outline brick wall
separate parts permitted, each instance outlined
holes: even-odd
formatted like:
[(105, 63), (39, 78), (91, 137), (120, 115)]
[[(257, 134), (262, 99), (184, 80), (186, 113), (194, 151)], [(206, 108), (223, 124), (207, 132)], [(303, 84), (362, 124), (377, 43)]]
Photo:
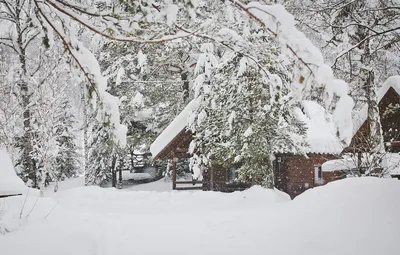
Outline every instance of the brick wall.
[(310, 154), (307, 158), (297, 155), (280, 155), (281, 161), (280, 166), (278, 171), (277, 168), (277, 159), (275, 163), (276, 181), (276, 187), (281, 190), (289, 194), (293, 198), (308, 189), (317, 186), (322, 185), (328, 182), (339, 179), (339, 176), (335, 172), (327, 173), (322, 173), (322, 183), (315, 183), (315, 177), (314, 168), (321, 165), (326, 161), (338, 158), (332, 155), (324, 154)]
[(213, 175), (213, 186), (212, 190), (217, 191), (224, 191), (226, 187), (227, 177), (227, 170), (221, 166), (215, 165), (213, 165), (211, 169), (206, 169), (203, 173), (203, 190), (211, 190), (211, 172)]

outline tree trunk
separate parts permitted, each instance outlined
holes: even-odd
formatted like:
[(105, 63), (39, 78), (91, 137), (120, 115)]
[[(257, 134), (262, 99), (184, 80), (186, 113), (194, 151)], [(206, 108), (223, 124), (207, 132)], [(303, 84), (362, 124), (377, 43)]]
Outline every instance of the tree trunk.
[(117, 158), (115, 155), (112, 159), (111, 167), (112, 179), (112, 187), (116, 187), (117, 185), (116, 170), (116, 166)]
[[(24, 170), (28, 177), (33, 183), (33, 188), (37, 188), (39, 180), (37, 174), (35, 161), (32, 157), (33, 147), (32, 142), (33, 138), (31, 124), (30, 100), (30, 95), (27, 78), (26, 54), (22, 38), (23, 34), (19, 22), (16, 23), (17, 39), (17, 45), (19, 53), (19, 63), (20, 61), (22, 71), (19, 82), (18, 84), (20, 88), (21, 94), (23, 113), (23, 118), (24, 133), (22, 141), (23, 152), (22, 157), (22, 163)], [(16, 15), (19, 16), (19, 14)]]
[(188, 72), (186, 71), (182, 71), (181, 76), (181, 80), (183, 81), (182, 88), (182, 98), (184, 103), (186, 103), (188, 101), (189, 97), (189, 89)]
[(383, 143), (383, 136), (381, 127), (381, 123), (380, 119), (378, 102), (374, 80), (374, 73), (371, 69), (370, 71), (363, 69), (361, 72), (365, 78), (365, 82), (364, 86), (365, 86), (368, 108), (367, 122), (369, 126), (369, 147), (372, 153), (377, 153), (381, 152), (384, 148)]

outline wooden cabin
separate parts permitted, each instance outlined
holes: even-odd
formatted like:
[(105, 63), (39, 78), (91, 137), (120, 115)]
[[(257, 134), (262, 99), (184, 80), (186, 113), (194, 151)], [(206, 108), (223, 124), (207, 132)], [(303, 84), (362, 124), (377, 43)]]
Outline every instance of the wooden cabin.
[[(382, 155), (382, 158), (388, 157), (393, 158), (399, 159), (398, 165), (400, 169), (400, 159), (399, 155), (400, 151), (400, 76), (392, 76), (387, 80), (379, 90), (377, 95), (380, 119), (386, 155)], [(349, 154), (357, 155), (361, 158), (361, 154), (370, 152), (373, 146), (370, 137), (371, 132), (368, 117), (368, 108), (366, 104), (360, 111), (356, 112), (353, 119), (354, 127), (352, 140), (349, 146), (343, 150), (342, 155)], [(393, 166), (390, 173), (393, 178), (400, 178), (400, 170)], [(378, 167), (377, 172), (382, 171)], [(392, 162), (392, 166), (397, 164)]]
[[(336, 137), (336, 129), (330, 115), (326, 113), (323, 107), (313, 101), (303, 101), (303, 110), (299, 109), (298, 116), (307, 126), (306, 140), (308, 147), (306, 155), (298, 155), (283, 151), (275, 153), (275, 159), (273, 163), (275, 187), (287, 193), (293, 198), (308, 189), (328, 183), (345, 177), (341, 171), (322, 171), (322, 164), (340, 158), (342, 154), (352, 152), (356, 148), (361, 148), (367, 152), (365, 144), (360, 143), (368, 130), (366, 110), (362, 110), (355, 115), (354, 136), (350, 146), (346, 146)], [(173, 189), (197, 189), (221, 191), (228, 191), (241, 190), (249, 186), (244, 184), (240, 185), (231, 184), (232, 176), (229, 170), (217, 165), (203, 171), (203, 180), (194, 182), (188, 181), (179, 182), (176, 178), (176, 161), (180, 158), (190, 157), (188, 153), (188, 147), (192, 139), (192, 134), (186, 128), (190, 112), (194, 109), (194, 101), (192, 101), (185, 108), (152, 144), (150, 149), (154, 159), (172, 160), (173, 164)], [(400, 153), (400, 88), (400, 77), (392, 80), (389, 79), (378, 92), (379, 107), (385, 144), (390, 152)], [(400, 168), (398, 173), (393, 173), (394, 178), (400, 178)], [(190, 183), (200, 185), (196, 187), (187, 187)]]
[(308, 189), (318, 186), (323, 185), (328, 182), (342, 178), (342, 174), (338, 172), (334, 172), (324, 173), (321, 167), (323, 163), (332, 160), (337, 159), (345, 146), (336, 136), (336, 129), (331, 116), (326, 113), (325, 109), (316, 102), (308, 101), (303, 101), (303, 110), (297, 113), (298, 118), (306, 124), (307, 130), (305, 140), (308, 145), (306, 149), (306, 155), (297, 155), (292, 153), (282, 152), (276, 152), (273, 164), (274, 167), (275, 187), (280, 190), (288, 194), (293, 198)]
[[(393, 76), (387, 80), (378, 92), (377, 97), (383, 137), (386, 149), (392, 152), (400, 152), (400, 75), (397, 79)], [(371, 148), (369, 136), (370, 132), (370, 127), (367, 115), (368, 109), (365, 105), (360, 111), (355, 114), (354, 119), (354, 135), (350, 145), (343, 152), (368, 152)]]
[[(337, 173), (328, 173), (323, 175), (321, 169), (321, 164), (329, 160), (337, 158), (337, 156), (343, 150), (343, 146), (338, 140), (335, 135), (335, 129), (333, 123), (326, 120), (326, 115), (323, 107), (314, 102), (308, 101), (304, 101), (304, 109), (306, 113), (299, 111), (298, 114), (307, 125), (307, 141), (309, 148), (307, 155), (295, 155), (283, 152), (276, 153), (276, 159), (274, 165), (275, 184), (277, 188), (287, 193), (293, 197), (299, 194), (305, 190), (338, 178)], [(194, 109), (194, 101), (192, 101), (185, 108), (170, 124), (153, 143), (150, 148), (153, 158), (163, 160), (172, 160), (172, 171), (173, 189), (183, 190), (188, 189), (197, 189), (229, 192), (237, 190), (242, 190), (250, 186), (250, 184), (238, 183), (234, 183), (234, 177), (232, 171), (234, 171), (234, 167), (227, 169), (217, 165), (203, 171), (202, 181), (190, 182), (192, 181), (181, 181), (177, 180), (176, 171), (176, 163), (179, 159), (189, 157), (188, 151), (188, 147), (192, 139), (192, 134), (186, 130), (186, 126), (191, 110)], [(197, 186), (187, 186), (191, 184), (196, 184)]]

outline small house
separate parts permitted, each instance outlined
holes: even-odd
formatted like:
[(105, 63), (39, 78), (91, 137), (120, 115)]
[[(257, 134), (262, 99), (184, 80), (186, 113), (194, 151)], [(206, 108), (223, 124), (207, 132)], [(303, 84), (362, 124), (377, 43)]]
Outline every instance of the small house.
[[(377, 154), (374, 159), (381, 162), (372, 166), (376, 170), (376, 174), (382, 174), (382, 169), (384, 175), (390, 175), (394, 178), (400, 178), (400, 89), (400, 76), (389, 77), (378, 91), (377, 97), (385, 152)], [(324, 174), (336, 172), (346, 172), (351, 174), (354, 170), (363, 172), (363, 168), (371, 168), (371, 159), (364, 159), (364, 155), (372, 150), (370, 135), (370, 126), (368, 122), (368, 106), (366, 105), (355, 113), (353, 119), (353, 137), (350, 145), (343, 150), (341, 154), (342, 158), (339, 160), (330, 161), (325, 163), (322, 168)]]
[[(273, 164), (274, 169), (275, 187), (287, 193), (293, 198), (308, 189), (336, 180), (346, 177), (348, 171), (357, 167), (355, 163), (343, 158), (344, 154), (355, 151), (366, 152), (368, 147), (365, 143), (365, 135), (368, 131), (367, 116), (367, 106), (356, 113), (354, 119), (354, 134), (350, 146), (347, 146), (336, 137), (336, 129), (331, 115), (327, 113), (323, 107), (314, 101), (303, 101), (303, 109), (297, 109), (297, 117), (304, 122), (307, 128), (306, 141), (308, 145), (305, 149), (305, 156), (283, 151), (276, 152)], [(225, 191), (242, 190), (246, 185), (231, 185), (232, 175), (230, 169), (225, 169), (219, 166), (214, 166), (204, 171), (202, 181), (176, 181), (176, 159), (188, 157), (188, 148), (193, 136), (186, 128), (190, 112), (195, 108), (195, 104), (192, 100), (179, 115), (168, 126), (153, 143), (150, 148), (153, 158), (164, 160), (172, 160), (173, 170), (172, 168), (173, 189), (196, 189)], [(388, 79), (378, 92), (379, 107), (384, 140), (390, 159), (383, 158), (382, 162), (389, 162), (394, 169), (390, 174), (395, 178), (400, 178), (400, 151), (400, 76), (395, 76)], [(195, 187), (186, 186), (192, 183)], [(179, 185), (186, 185), (184, 188)]]
[(336, 128), (332, 120), (332, 116), (326, 112), (324, 108), (316, 102), (310, 101), (304, 101), (302, 110), (298, 109), (297, 115), (300, 120), (304, 122), (307, 128), (307, 132), (305, 138), (308, 145), (305, 149), (306, 155), (300, 155), (284, 152), (277, 152), (273, 163), (274, 167), (275, 187), (287, 193), (293, 198), (306, 190), (314, 187), (319, 186), (331, 181), (336, 180), (342, 177), (341, 173), (337, 172), (329, 172), (323, 173), (321, 165), (327, 161), (336, 160), (346, 146), (336, 137)]
[[(327, 115), (323, 107), (316, 103), (311, 101), (303, 101), (303, 110), (298, 109), (297, 115), (304, 121), (307, 127), (307, 134), (306, 138), (309, 145), (306, 155), (295, 155), (285, 152), (277, 152), (274, 164), (275, 185), (279, 189), (289, 194), (293, 197), (307, 189), (327, 182), (339, 178), (336, 173), (328, 173), (323, 175), (321, 169), (321, 165), (328, 160), (336, 159), (344, 147), (335, 135), (335, 128), (331, 120), (331, 116)], [(150, 148), (152, 154), (154, 159), (168, 160), (172, 160), (172, 171), (173, 189), (197, 189), (223, 191), (228, 191), (241, 190), (249, 186), (245, 184), (232, 183), (234, 176), (231, 169), (226, 169), (220, 166), (215, 165), (203, 172), (203, 178), (200, 182), (182, 181), (177, 181), (176, 170), (176, 163), (179, 158), (191, 157), (188, 153), (188, 148), (193, 136), (186, 128), (189, 116), (195, 105), (194, 101), (191, 101), (185, 108), (167, 127), (157, 138), (153, 143)], [(188, 186), (191, 184), (197, 184), (193, 186)]]

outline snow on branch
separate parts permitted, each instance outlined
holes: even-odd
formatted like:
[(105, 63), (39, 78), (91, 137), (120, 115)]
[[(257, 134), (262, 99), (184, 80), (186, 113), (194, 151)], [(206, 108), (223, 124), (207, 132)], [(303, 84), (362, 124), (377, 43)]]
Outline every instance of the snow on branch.
[(72, 26), (68, 27), (64, 25), (68, 23), (65, 16), (61, 13), (57, 14), (58, 21), (50, 18), (50, 11), (39, 7), (39, 3), (35, 0), (35, 4), (40, 15), (42, 17), (49, 27), (51, 27), (56, 34), (61, 40), (72, 58), (89, 83), (89, 91), (92, 97), (97, 96), (102, 103), (105, 111), (108, 115), (108, 120), (113, 127), (114, 135), (116, 141), (121, 147), (125, 147), (126, 143), (126, 137), (127, 127), (120, 123), (119, 103), (119, 99), (113, 96), (107, 92), (107, 82), (106, 78), (102, 76), (100, 67), (98, 62), (93, 54), (75, 37), (76, 31), (73, 30)]
[(287, 48), (308, 71), (315, 78), (315, 82), (320, 86), (325, 87), (327, 96), (326, 109), (330, 105), (334, 94), (340, 98), (337, 103), (334, 115), (340, 138), (347, 144), (351, 141), (352, 128), (351, 111), (354, 106), (353, 100), (348, 94), (348, 84), (344, 81), (335, 79), (331, 68), (325, 64), (322, 53), (305, 35), (296, 28), (294, 18), (283, 6), (278, 4), (270, 5), (264, 4), (257, 2), (252, 2), (244, 4), (236, 0), (229, 0), (263, 26), (269, 32), (274, 35), (277, 41), (282, 45), (282, 49)]
[[(123, 33), (128, 33), (129, 28), (125, 25), (123, 21), (132, 19), (132, 17), (121, 17), (106, 12), (102, 13), (96, 13), (95, 11), (69, 3), (65, 1), (55, 0), (45, 0), (43, 3), (54, 10), (59, 12), (67, 16), (71, 19), (93, 32), (111, 40), (122, 42), (127, 42), (145, 44), (162, 43), (174, 40), (191, 36), (191, 33), (177, 33), (173, 35), (167, 35), (160, 37), (162, 38), (144, 40), (137, 37), (128, 36), (124, 36), (120, 31)], [(172, 24), (175, 20), (177, 12), (175, 8), (169, 6), (168, 10), (172, 10), (175, 16), (175, 18), (171, 17), (171, 13), (165, 12), (167, 19), (167, 24)], [(86, 16), (99, 19), (103, 26), (100, 28), (95, 25)], [(43, 2), (36, 0), (34, 0), (37, 7), (39, 10), (41, 8), (39, 4)], [(133, 19), (138, 21), (143, 17), (139, 15), (135, 15)], [(152, 39), (155, 36), (151, 35)]]

